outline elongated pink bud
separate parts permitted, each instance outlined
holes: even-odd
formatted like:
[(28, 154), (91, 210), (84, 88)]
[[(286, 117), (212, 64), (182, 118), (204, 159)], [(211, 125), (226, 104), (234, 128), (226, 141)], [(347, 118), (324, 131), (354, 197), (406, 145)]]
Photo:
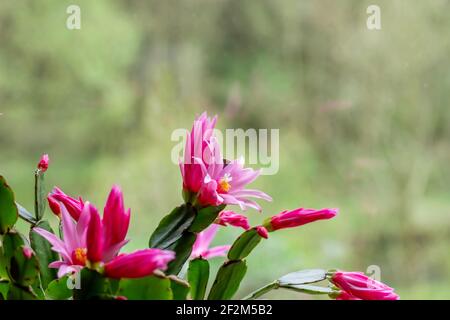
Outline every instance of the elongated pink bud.
[(394, 289), (380, 282), (370, 278), (361, 272), (348, 272), (336, 271), (331, 277), (330, 281), (336, 286), (343, 291), (336, 298), (342, 300), (355, 300), (359, 299), (364, 300), (398, 300), (399, 296), (394, 291)]
[(171, 251), (158, 249), (142, 249), (129, 254), (122, 254), (118, 256), (111, 261), (105, 264), (104, 272), (107, 277), (116, 279), (121, 278), (138, 278), (147, 276), (152, 274), (157, 270), (163, 270), (167, 269), (167, 264), (175, 258), (175, 253)]
[(230, 211), (224, 211), (219, 214), (219, 215), (215, 223), (219, 224), (220, 225), (225, 226), (229, 225), (237, 227), (241, 227), (245, 230), (248, 230), (250, 227), (247, 217), (243, 215), (235, 213), (236, 212)]
[(78, 221), (82, 210), (84, 206), (84, 201), (80, 198), (78, 200), (71, 197), (67, 195), (59, 188), (55, 187), (52, 191), (47, 197), (52, 212), (59, 216), (61, 212), (59, 201), (65, 206), (67, 210), (74, 220)]
[(314, 209), (303, 208), (299, 208), (291, 211), (284, 211), (270, 218), (264, 225), (269, 231), (273, 231), (281, 229), (297, 227), (306, 224), (319, 220), (330, 219), (336, 216), (338, 212), (338, 209), (331, 209), (327, 208), (318, 210)]
[(87, 248), (87, 259), (93, 263), (97, 262), (102, 261), (103, 255), (103, 232), (102, 223), (99, 215), (96, 208), (88, 203), (86, 203), (90, 212), (90, 218), (87, 230), (87, 242), (86, 240)]
[(256, 229), (257, 233), (263, 238), (268, 239), (268, 230), (263, 226), (257, 226)]
[(353, 296), (344, 291), (340, 291), (338, 295), (337, 295), (335, 299), (338, 300), (360, 300), (362, 299)]
[(50, 208), (53, 213), (59, 217), (60, 217), (61, 213), (61, 209), (58, 201), (50, 194), (47, 197), (48, 203)]
[(38, 162), (37, 168), (42, 172), (43, 172), (47, 171), (49, 164), (49, 158), (48, 154), (43, 154), (40, 159), (39, 164)]

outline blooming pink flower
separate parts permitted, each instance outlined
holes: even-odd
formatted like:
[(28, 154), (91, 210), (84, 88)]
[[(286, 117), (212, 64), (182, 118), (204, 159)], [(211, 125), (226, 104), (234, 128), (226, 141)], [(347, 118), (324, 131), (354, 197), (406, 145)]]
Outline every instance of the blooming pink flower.
[(111, 261), (105, 264), (105, 275), (110, 278), (137, 278), (146, 276), (153, 273), (156, 270), (166, 270), (168, 262), (169, 262), (175, 258), (175, 253), (171, 251), (151, 248), (153, 249), (145, 249), (136, 251), (130, 254), (122, 254)]
[(208, 152), (207, 148), (213, 135), (213, 131), (217, 120), (217, 115), (213, 118), (209, 118), (205, 112), (195, 120), (191, 131), (187, 136), (184, 153), (184, 162), (180, 164), (183, 180), (183, 188), (188, 191), (196, 194), (200, 189), (203, 183), (204, 177), (204, 173), (199, 162), (206, 163), (205, 158)]
[(43, 154), (45, 155), (42, 155), (40, 160), (37, 166), (37, 167), (41, 172), (45, 172), (48, 168), (49, 164), (49, 158), (48, 154)]
[(314, 209), (301, 208), (290, 211), (284, 211), (270, 218), (264, 225), (270, 232), (275, 230), (295, 227), (310, 223), (318, 220), (329, 219), (334, 217), (338, 214), (338, 209), (329, 209), (327, 208), (318, 210)]
[(250, 227), (247, 217), (243, 215), (235, 213), (236, 212), (230, 211), (222, 211), (219, 215), (215, 222), (216, 223), (220, 225), (225, 226), (229, 225), (237, 227), (241, 227), (245, 230), (248, 230)]
[(78, 221), (79, 218), (84, 206), (84, 203), (81, 197), (77, 200), (67, 195), (59, 188), (55, 187), (52, 191), (47, 197), (48, 202), (52, 212), (59, 216), (60, 216), (61, 212), (60, 203), (62, 203), (74, 220)]
[[(64, 239), (59, 239), (53, 234), (41, 228), (34, 228), (35, 231), (50, 242), (53, 250), (61, 255), (62, 260), (53, 262), (49, 266), (53, 268), (59, 268), (58, 274), (59, 278), (66, 274), (76, 272), (88, 265), (105, 265), (109, 265), (108, 269), (112, 277), (117, 277), (120, 273), (121, 277), (139, 277), (147, 270), (149, 275), (155, 270), (149, 267), (140, 267), (129, 265), (125, 267), (126, 263), (147, 262), (157, 261), (156, 266), (164, 270), (166, 266), (162, 265), (160, 261), (166, 261), (168, 257), (174, 255), (169, 251), (155, 251), (141, 250), (133, 253), (117, 256), (121, 248), (129, 241), (125, 239), (128, 228), (130, 216), (130, 210), (125, 210), (123, 204), (123, 197), (119, 188), (115, 186), (111, 189), (105, 208), (102, 220), (96, 208), (86, 201), (76, 223), (62, 201), (59, 205), (61, 213), (61, 222)], [(159, 254), (164, 255), (159, 259)], [(115, 262), (116, 258), (120, 260)]]
[(272, 200), (270, 196), (258, 190), (245, 189), (246, 185), (254, 181), (259, 176), (260, 170), (256, 171), (250, 168), (244, 168), (244, 164), (243, 160), (225, 161), (222, 156), (220, 148), (216, 138), (213, 134), (213, 130), (216, 123), (217, 118), (210, 119), (204, 112), (194, 123), (192, 130), (188, 135), (185, 148), (184, 161), (180, 165), (183, 178), (183, 186), (184, 190), (189, 192), (197, 197), (198, 203), (202, 206), (218, 206), (224, 204), (228, 204), (239, 205), (244, 211), (248, 207), (256, 209), (260, 211), (261, 207), (254, 201), (247, 198), (252, 198), (263, 199), (268, 201)]
[[(260, 174), (260, 170), (254, 170), (250, 168), (244, 168), (244, 161), (241, 159), (225, 163), (217, 161), (212, 161), (208, 168), (202, 167), (206, 173), (203, 186), (200, 190), (198, 199), (200, 204), (204, 206), (217, 206), (223, 204), (239, 205), (242, 210), (246, 210), (249, 207), (261, 211), (261, 207), (254, 201), (247, 198), (253, 198), (262, 199), (271, 202), (272, 198), (263, 192), (258, 190), (249, 189), (245, 189), (246, 185), (254, 181)], [(219, 148), (216, 145), (214, 159), (221, 159)]]
[(257, 226), (256, 229), (257, 233), (263, 238), (267, 239), (268, 237), (268, 230), (263, 226)]
[(225, 256), (227, 252), (231, 246), (229, 245), (220, 246), (209, 248), (210, 244), (215, 236), (219, 227), (217, 224), (213, 224), (205, 230), (199, 233), (195, 242), (192, 249), (191, 258), (196, 258), (201, 257), (205, 259), (221, 256)]
[(365, 300), (398, 300), (399, 296), (394, 291), (394, 289), (380, 282), (370, 278), (361, 272), (348, 272), (336, 271), (331, 278), (331, 282), (344, 292), (337, 297), (342, 300), (354, 300), (358, 299)]

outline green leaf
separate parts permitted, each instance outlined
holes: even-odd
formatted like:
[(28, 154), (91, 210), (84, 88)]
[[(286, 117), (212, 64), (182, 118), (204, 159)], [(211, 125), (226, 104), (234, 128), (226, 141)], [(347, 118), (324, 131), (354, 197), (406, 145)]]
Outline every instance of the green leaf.
[(240, 235), (233, 244), (228, 253), (228, 260), (239, 260), (243, 259), (249, 255), (254, 248), (258, 245), (262, 238), (261, 237), (254, 228), (246, 231)]
[(309, 285), (280, 285), (280, 288), (283, 288), (292, 290), (308, 294), (331, 294), (335, 292), (329, 287), (324, 287)]
[(225, 205), (220, 205), (222, 206), (214, 207), (212, 206), (208, 207), (198, 210), (197, 214), (192, 224), (189, 229), (189, 231), (196, 233), (198, 233), (202, 231), (212, 224), (216, 219), (221, 211), (227, 206)]
[(193, 233), (185, 232), (180, 239), (177, 240), (172, 246), (166, 249), (174, 251), (176, 255), (175, 259), (171, 261), (168, 265), (168, 269), (166, 271), (167, 274), (173, 274), (175, 275), (179, 273), (183, 266), (190, 256), (192, 251), (193, 244), (194, 244), (197, 236)]
[(17, 232), (11, 229), (7, 234), (3, 236), (2, 245), (0, 248), (0, 278), (10, 278), (8, 273), (7, 268), (9, 268), (11, 258), (14, 254), (17, 248), (18, 248), (25, 244), (25, 240), (23, 239), (22, 235)]
[(171, 288), (171, 282), (167, 277), (148, 276), (148, 277), (136, 279), (122, 279), (120, 285), (119, 294), (126, 297), (130, 300), (171, 300), (173, 296)]
[(72, 297), (72, 291), (69, 287), (67, 282), (69, 278), (69, 276), (65, 276), (59, 279), (56, 279), (49, 283), (45, 292), (45, 296), (50, 299), (53, 300), (66, 300)]
[(38, 262), (34, 253), (28, 258), (24, 255), (23, 250), (24, 246), (15, 249), (14, 255), (11, 257), (10, 264), (8, 269), (11, 280), (15, 283), (21, 286), (25, 287), (30, 286), (35, 283), (39, 276), (39, 267)]
[(26, 287), (23, 287), (13, 284), (9, 288), (7, 300), (37, 300), (37, 297), (30, 286)]
[(38, 222), (32, 214), (22, 206), (18, 203), (16, 201), (16, 205), (18, 210), (19, 217), (24, 220), (33, 225), (34, 225)]
[[(51, 249), (51, 244), (44, 238), (34, 231), (34, 226), (30, 231), (30, 240), (31, 246), (35, 252), (39, 262), (42, 285), (43, 289), (45, 290), (50, 282), (57, 278), (57, 273), (56, 269), (47, 267), (52, 262), (59, 260), (58, 254)], [(44, 220), (39, 222), (36, 226), (46, 230), (52, 233), (54, 233), (48, 222)]]
[(81, 300), (102, 299), (103, 296), (110, 294), (110, 286), (107, 278), (105, 278), (100, 274), (96, 271), (87, 268), (83, 268), (80, 273), (75, 275), (80, 277), (80, 285), (79, 289), (75, 287), (73, 290), (74, 300)]
[(326, 279), (326, 270), (320, 269), (309, 269), (290, 273), (278, 279), (279, 285), (299, 285), (317, 282), (321, 281)]
[(0, 300), (4, 300), (8, 297), (7, 296), (9, 289), (10, 284), (8, 280), (6, 279), (0, 279)]
[(44, 173), (39, 170), (37, 170), (35, 174), (35, 217), (37, 221), (41, 220), (44, 214), (46, 206), (46, 196), (44, 184)]
[(13, 227), (16, 222), (18, 218), (18, 210), (15, 204), (14, 195), (13, 191), (8, 185), (6, 181), (3, 176), (0, 176), (0, 234), (5, 234)]
[(197, 258), (190, 261), (188, 271), (188, 280), (190, 284), (191, 288), (190, 295), (193, 300), (203, 300), (204, 298), (208, 282), (210, 270), (209, 262), (202, 258)]
[(195, 217), (195, 208), (189, 204), (185, 204), (181, 206), (174, 209), (170, 214), (163, 218), (158, 226), (151, 236), (149, 243), (150, 248), (155, 248), (166, 249), (172, 245), (178, 240), (182, 237), (183, 233), (190, 227)]
[(232, 299), (235, 294), (239, 288), (240, 284), (246, 273), (247, 268), (245, 260), (239, 260), (237, 261), (229, 261), (222, 265), (217, 274), (216, 278), (208, 296), (208, 300), (227, 300)]
[(173, 275), (171, 275), (167, 277), (171, 282), (171, 288), (173, 295), (173, 300), (186, 300), (188, 294), (190, 290), (190, 286), (188, 282)]

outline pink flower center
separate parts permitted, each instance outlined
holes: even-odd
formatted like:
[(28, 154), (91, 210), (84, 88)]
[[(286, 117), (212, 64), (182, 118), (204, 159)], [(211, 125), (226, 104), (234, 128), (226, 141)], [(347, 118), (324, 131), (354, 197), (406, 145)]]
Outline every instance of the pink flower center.
[(72, 253), (72, 260), (74, 265), (78, 265), (85, 266), (85, 265), (87, 261), (87, 249), (85, 248), (76, 248)]

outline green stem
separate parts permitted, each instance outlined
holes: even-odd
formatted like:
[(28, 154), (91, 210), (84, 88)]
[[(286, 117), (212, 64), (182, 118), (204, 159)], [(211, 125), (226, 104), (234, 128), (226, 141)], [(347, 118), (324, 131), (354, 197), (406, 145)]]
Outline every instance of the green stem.
[(273, 281), (275, 282), (270, 283), (263, 287), (253, 292), (247, 296), (242, 299), (244, 300), (254, 300), (267, 293), (272, 290), (278, 289), (279, 287), (279, 285), (277, 281)]
[(34, 202), (35, 212), (34, 210), (36, 220), (39, 220), (39, 214), (38, 216), (39, 208), (39, 202), (38, 187), (40, 170), (36, 170), (35, 175), (34, 193), (35, 197)]

